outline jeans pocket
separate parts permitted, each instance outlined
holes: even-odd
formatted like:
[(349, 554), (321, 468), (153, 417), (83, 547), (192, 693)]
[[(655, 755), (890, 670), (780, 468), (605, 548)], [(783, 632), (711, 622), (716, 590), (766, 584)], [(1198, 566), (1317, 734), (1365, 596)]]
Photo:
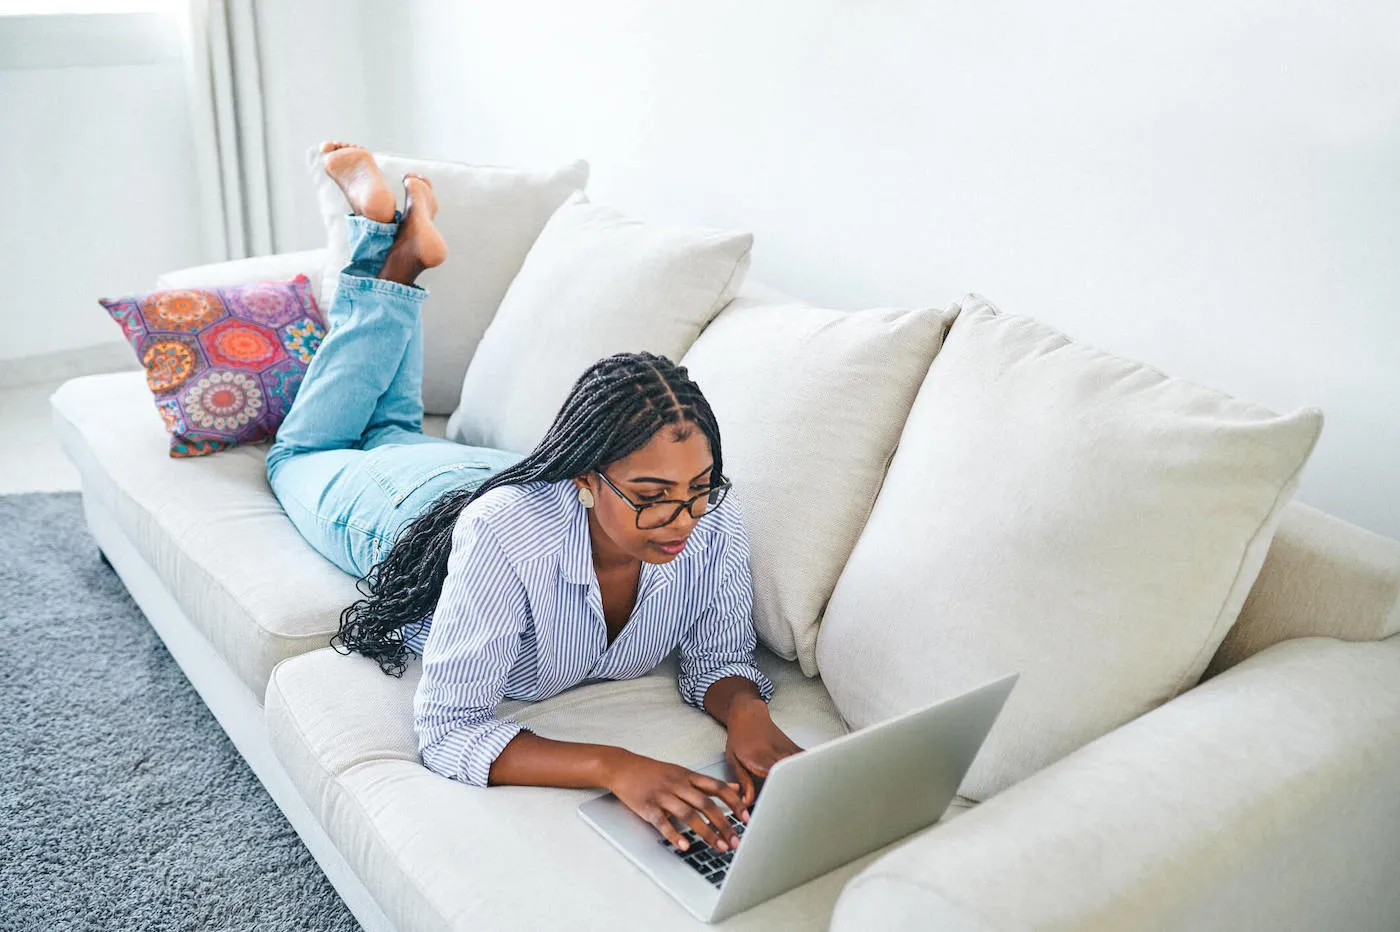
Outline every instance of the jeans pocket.
[(451, 456), (445, 456), (442, 447), (435, 445), (388, 445), (374, 449), (366, 454), (365, 467), (367, 472), (386, 494), (391, 504), (397, 507), (425, 485), (449, 474), (465, 473), (473, 470), (484, 471), (483, 481), (490, 474), (500, 470), (502, 464), (488, 456), (471, 454), (469, 447), (463, 447), (464, 452), (446, 451)]

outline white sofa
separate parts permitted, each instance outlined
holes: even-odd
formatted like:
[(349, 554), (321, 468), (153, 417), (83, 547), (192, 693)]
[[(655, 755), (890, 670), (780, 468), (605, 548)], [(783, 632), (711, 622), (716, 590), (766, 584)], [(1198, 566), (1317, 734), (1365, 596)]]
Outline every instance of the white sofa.
[[(941, 822), (727, 921), (729, 929), (1228, 929), (1398, 929), (1400, 913), (1400, 544), (1295, 502), (1286, 507), (1271, 549), (1237, 624), (1201, 684), (975, 806), (960, 798)], [(368, 659), (338, 655), (326, 646), (342, 608), (356, 597), (354, 581), (309, 548), (285, 517), (264, 478), (264, 444), (193, 459), (174, 459), (140, 371), (73, 378), (51, 397), (55, 428), (82, 477), (84, 505), (93, 536), (184, 670), (365, 928), (409, 930), (693, 928), (696, 922), (574, 815), (588, 791), (510, 787), (471, 788), (440, 778), (421, 766), (410, 722), (416, 666), (402, 679), (387, 678)], [(552, 737), (608, 743), (688, 765), (710, 759), (724, 746), (722, 727), (679, 702), (672, 660), (638, 680), (580, 686), (538, 705), (508, 701), (500, 709)], [(848, 729), (821, 680), (760, 647), (759, 663), (777, 684), (772, 712), (777, 723), (835, 737)], [(161, 288), (318, 275), (325, 251), (313, 250), (185, 270), (162, 277)], [(441, 435), (445, 418), (435, 417), (426, 428)]]

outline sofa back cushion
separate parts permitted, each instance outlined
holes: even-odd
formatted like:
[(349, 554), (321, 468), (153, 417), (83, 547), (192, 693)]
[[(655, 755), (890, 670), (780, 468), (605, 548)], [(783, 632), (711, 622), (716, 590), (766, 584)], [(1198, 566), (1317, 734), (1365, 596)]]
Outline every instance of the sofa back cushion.
[(1245, 601), (1237, 621), (1214, 656), (1204, 676), (1211, 677), (1279, 641), (1318, 635), (1353, 641), (1376, 640), (1400, 634), (1400, 541), (1377, 534), (1295, 500), (1283, 510), (1280, 523), (1256, 582)]
[[(411, 157), (393, 153), (374, 152), (374, 157), (403, 207), (402, 176), (410, 171), (429, 177), (440, 205), (435, 221), (449, 247), (448, 261), (421, 274), (416, 282), (433, 294), (423, 307), (424, 354), (422, 395), (425, 413), (447, 415), (456, 407), (467, 366), (510, 284), (547, 220), (571, 192), (585, 188), (589, 175), (588, 163), (579, 160), (553, 171), (535, 171)], [(345, 216), (349, 211), (344, 195), (325, 172), (318, 145), (308, 148), (307, 161), (327, 231), (327, 254), (321, 271), (318, 300), (327, 309), (340, 272), (350, 258)]]
[(644, 223), (607, 206), (593, 203), (581, 191), (573, 193), (547, 222), (511, 284), (465, 373), (458, 406), (448, 421), (448, 438), (464, 443), (528, 454), (543, 438), (574, 384), (589, 366), (604, 357), (621, 352), (649, 351), (678, 362), (700, 333), (738, 291), (747, 272), (753, 237), (751, 233)]
[(819, 635), (816, 655), (826, 684), (844, 717), (856, 728), (1015, 671), (1022, 676), (961, 789), (964, 796), (982, 800), (1193, 685), (1237, 616), (1322, 427), (1321, 411), (1308, 407), (1283, 415), (1077, 342), (1033, 319), (1001, 313), (982, 297), (969, 295), (919, 391), (873, 512), (835, 588)]
[(951, 312), (936, 308), (839, 311), (805, 305), (795, 300), (741, 295), (708, 326), (682, 360), (714, 410), (720, 428), (726, 474), (743, 493), (754, 590), (754, 621), (760, 639), (779, 656), (798, 661), (807, 676), (817, 675), (816, 637), (826, 602), (868, 516), (914, 398), (952, 318)]

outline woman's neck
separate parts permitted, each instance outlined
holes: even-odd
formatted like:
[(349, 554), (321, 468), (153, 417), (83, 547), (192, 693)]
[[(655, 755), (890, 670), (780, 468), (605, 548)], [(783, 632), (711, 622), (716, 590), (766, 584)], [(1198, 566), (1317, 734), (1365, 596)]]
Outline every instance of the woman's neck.
[(592, 557), (595, 570), (598, 574), (618, 573), (632, 570), (638, 567), (641, 561), (617, 546), (599, 526), (594, 512), (590, 509), (588, 513), (588, 526), (592, 550)]

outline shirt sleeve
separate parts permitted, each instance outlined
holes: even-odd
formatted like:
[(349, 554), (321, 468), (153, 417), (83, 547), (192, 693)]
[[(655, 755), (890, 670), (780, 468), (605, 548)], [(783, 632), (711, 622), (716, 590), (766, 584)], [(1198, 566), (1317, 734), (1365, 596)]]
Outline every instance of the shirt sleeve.
[(685, 702), (703, 711), (705, 694), (715, 682), (730, 676), (741, 676), (754, 681), (764, 702), (771, 700), (774, 690), (772, 682), (754, 663), (756, 635), (752, 619), (753, 598), (748, 543), (741, 523), (735, 521), (720, 571), (718, 591), (679, 642), (680, 673), (678, 679), (678, 691)]
[(487, 786), (490, 766), (505, 747), (526, 726), (493, 717), (494, 709), (503, 697), (507, 677), (519, 654), (521, 639), (529, 618), (525, 586), (487, 527), (478, 517), (463, 518), (454, 527), (447, 573), (423, 650), (423, 674), (414, 696), (414, 725), (423, 764), (437, 774), (477, 786)]

